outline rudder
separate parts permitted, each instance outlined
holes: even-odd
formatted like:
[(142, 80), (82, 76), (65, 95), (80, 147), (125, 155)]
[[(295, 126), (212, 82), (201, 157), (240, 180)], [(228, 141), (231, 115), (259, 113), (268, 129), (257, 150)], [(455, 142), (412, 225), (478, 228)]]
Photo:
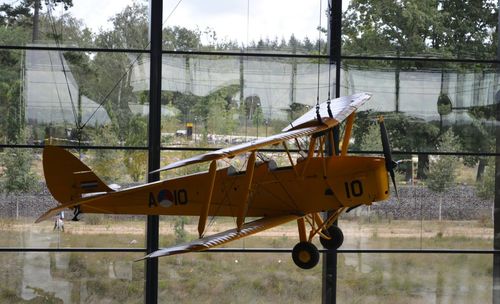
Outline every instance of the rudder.
[(101, 192), (113, 192), (92, 170), (72, 154), (64, 149), (56, 146), (46, 146), (43, 151), (43, 167), (46, 183), (49, 190), (55, 199), (61, 204), (65, 204), (82, 198), (82, 194)]

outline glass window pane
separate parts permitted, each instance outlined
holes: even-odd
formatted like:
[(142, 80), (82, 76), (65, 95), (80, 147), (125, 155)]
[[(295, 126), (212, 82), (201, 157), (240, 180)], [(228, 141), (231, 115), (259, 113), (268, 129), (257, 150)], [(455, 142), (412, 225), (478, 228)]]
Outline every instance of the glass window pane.
[[(377, 150), (373, 143), (365, 142), (363, 147), (363, 136), (371, 131), (376, 132), (375, 127), (369, 129), (380, 114), (384, 114), (392, 145), (394, 150), (410, 152), (451, 152), (490, 153), (494, 151), (495, 93), (497, 88), (495, 84), (496, 74), (495, 66), (489, 65), (401, 61), (403, 62), (344, 60), (341, 76), (341, 91), (343, 96), (363, 91), (372, 92), (372, 98), (363, 106), (358, 114), (358, 123), (353, 135), (355, 140), (352, 149)], [(453, 133), (453, 144), (447, 145), (442, 143), (448, 130)]]
[(0, 110), (5, 113), (0, 121), (0, 144), (42, 144), (46, 142), (51, 144), (77, 146), (122, 146), (145, 147), (147, 143), (147, 131), (149, 75), (141, 79), (141, 87), (133, 82), (132, 71), (134, 66), (142, 66), (143, 59), (150, 63), (147, 54), (112, 53), (95, 53), (29, 50), (17, 51), (4, 50), (0, 54), (3, 58), (1, 66), (4, 73), (0, 81), (2, 96), (0, 100)]
[[(51, 208), (55, 208), (58, 204), (47, 189), (42, 167), (42, 153), (41, 149), (21, 148), (7, 148), (0, 152), (0, 220), (2, 228), (0, 232), (0, 246), (17, 247), (144, 247), (145, 219), (144, 215), (109, 215), (84, 213), (76, 217), (82, 221), (73, 221), (75, 210), (66, 209), (63, 214), (55, 215), (45, 222), (34, 224), (35, 220)], [(111, 184), (122, 189), (143, 183), (146, 177), (147, 155), (145, 151), (95, 150), (70, 150), (87, 165), (106, 183)], [(67, 187), (72, 188), (72, 182), (68, 181)], [(57, 220), (62, 217), (62, 224)], [(53, 166), (59, 166), (56, 162)]]
[(480, 158), (483, 168), (479, 161), (471, 167), (464, 165), (462, 158), (445, 155), (435, 156), (431, 155), (428, 167), (424, 172), (426, 176), (418, 176), (418, 157), (413, 156), (410, 163), (403, 159), (396, 171), (396, 181), (400, 197), (397, 201), (393, 188), (390, 200), (375, 203), (370, 206), (363, 206), (341, 216), (339, 226), (343, 229), (345, 237), (344, 248), (380, 248), (393, 249), (397, 248), (426, 249), (438, 248), (445, 249), (491, 249), (493, 245), (493, 203), (495, 189), (494, 182), (494, 157)]
[(498, 6), (496, 1), (479, 1), (466, 5), (453, 1), (431, 2), (418, 1), (410, 4), (406, 2), (398, 1), (381, 2), (377, 1), (345, 1), (343, 17), (343, 45), (342, 50), (344, 55), (384, 56), (422, 57), (468, 59), (496, 59), (497, 31), (497, 18)]
[[(255, 138), (278, 133), (289, 123), (316, 104), (317, 96), (322, 102), (328, 98), (328, 79), (332, 80), (335, 73), (335, 66), (326, 64), (326, 60), (318, 59), (219, 56), (215, 58), (207, 56), (178, 56), (164, 55), (162, 71), (162, 102), (164, 109), (162, 124), (164, 146), (181, 144), (191, 146), (219, 147), (247, 141)], [(142, 74), (134, 73), (134, 81), (140, 86)], [(188, 131), (194, 134), (181, 143), (181, 138), (186, 137)], [(329, 88), (332, 96), (333, 86)]]
[(107, 302), (138, 303), (143, 301), (144, 295), (143, 289), (144, 281), (144, 263), (133, 263), (134, 260), (141, 257), (141, 253), (84, 253), (24, 252), (22, 253), (2, 253), (0, 257), (2, 264), (2, 273), (0, 301), (4, 303), (21, 303), (27, 301), (46, 303), (72, 303)]
[[(318, 49), (317, 43), (319, 36), (317, 29), (320, 25), (320, 12), (322, 12), (321, 19), (321, 27), (325, 30), (328, 26), (326, 13), (327, 1), (323, 0), (321, 11), (319, 1), (247, 1), (241, 0), (235, 1), (220, 0), (208, 2), (203, 1), (195, 1), (183, 2), (178, 5), (174, 2), (164, 2), (164, 50), (238, 51), (251, 52), (291, 53), (314, 54)], [(321, 39), (323, 53), (326, 49), (326, 35), (322, 32)]]
[(491, 255), (439, 254), (341, 254), (338, 260), (337, 302), (350, 302), (405, 303), (456, 302), (471, 303), (475, 302), (488, 303), (492, 301), (492, 286), (491, 269), (492, 259)]
[[(3, 4), (0, 10), (1, 16), (0, 45), (48, 47), (75, 47), (143, 49), (149, 49), (148, 29), (149, 25), (149, 11), (148, 2), (114, 1), (63, 1), (52, 2), (48, 4), (44, 1), (11, 1)], [(39, 9), (35, 11), (35, 3), (40, 4)]]
[[(185, 301), (188, 297), (192, 299), (203, 299), (208, 302), (230, 303), (235, 301), (250, 302), (295, 303), (298, 301), (306, 303), (318, 303), (321, 298), (321, 266), (307, 271), (307, 275), (292, 262), (290, 254), (274, 254), (262, 253), (252, 254), (246, 253), (242, 254), (230, 253), (194, 253), (190, 254), (168, 257), (159, 259), (160, 269), (159, 278), (159, 298), (164, 303)], [(211, 279), (207, 279), (206, 274), (210, 274)]]

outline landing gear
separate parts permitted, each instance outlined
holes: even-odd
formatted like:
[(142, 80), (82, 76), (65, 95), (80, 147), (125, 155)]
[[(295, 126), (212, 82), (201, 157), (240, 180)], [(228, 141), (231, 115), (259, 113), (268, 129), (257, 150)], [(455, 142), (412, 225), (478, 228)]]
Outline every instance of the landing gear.
[(330, 239), (325, 238), (321, 236), (320, 237), (320, 242), (323, 246), (324, 248), (329, 249), (337, 249), (342, 245), (344, 238), (342, 230), (338, 227), (333, 225), (328, 228), (326, 235), (330, 237)]
[(295, 245), (292, 252), (292, 258), (295, 264), (299, 267), (303, 269), (310, 269), (314, 267), (318, 264), (319, 260), (319, 254), (318, 250), (315, 245), (311, 243), (306, 241), (302, 241)]

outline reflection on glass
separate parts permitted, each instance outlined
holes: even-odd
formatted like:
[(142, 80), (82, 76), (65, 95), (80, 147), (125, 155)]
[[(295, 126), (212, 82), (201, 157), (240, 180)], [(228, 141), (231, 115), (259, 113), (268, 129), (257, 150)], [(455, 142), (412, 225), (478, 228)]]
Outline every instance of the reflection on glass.
[[(341, 76), (341, 95), (347, 95), (362, 91), (372, 92), (372, 98), (358, 112), (358, 122), (353, 134), (355, 140), (352, 146), (353, 150), (380, 150), (379, 146), (366, 140), (370, 131), (376, 132), (376, 127), (368, 128), (380, 114), (384, 114), (392, 145), (394, 150), (428, 152), (458, 152), (489, 153), (494, 150), (495, 93), (496, 87), (495, 83), (496, 71), (491, 65), (458, 64), (450, 63), (446, 64), (427, 62), (404, 62), (344, 60)], [(453, 144), (445, 144), (446, 136), (457, 139)]]
[[(291, 53), (299, 53), (312, 54), (317, 51), (318, 25), (326, 30), (328, 21), (326, 13), (327, 1), (322, 0), (322, 10), (319, 1), (295, 1), (291, 3), (287, 1), (268, 1), (258, 0), (249, 2), (244, 0), (207, 2), (199, 1), (184, 2), (179, 5), (175, 2), (164, 2), (164, 35), (164, 49), (171, 50), (238, 51), (242, 49), (246, 52)], [(326, 34), (321, 32), (321, 45), (326, 46)], [(320, 13), (322, 20), (320, 25)]]
[(1, 254), (2, 264), (2, 273), (0, 301), (4, 303), (20, 303), (26, 301), (49, 303), (73, 303), (77, 304), (111, 302), (137, 303), (143, 300), (143, 263), (134, 263), (133, 260), (139, 258), (141, 254), (117, 253), (61, 253), (39, 252)]
[(25, 206), (20, 206), (20, 216), (16, 218), (15, 216), (11, 217), (7, 214), (2, 212), (0, 236), (0, 247), (47, 248), (103, 248), (107, 247), (116, 248), (143, 248), (145, 243), (145, 221), (144, 217), (134, 216), (108, 216), (97, 214), (85, 214), (79, 217), (82, 219), (78, 222), (71, 221), (73, 214), (71, 210), (64, 211), (64, 217), (60, 226), (55, 224), (60, 215), (55, 216), (51, 219), (41, 223), (35, 224), (35, 217), (26, 217), (27, 209), (36, 209), (34, 208), (25, 208)]
[[(253, 139), (278, 133), (290, 122), (297, 118), (316, 103), (318, 93), (321, 101), (327, 99), (329, 90), (328, 81), (330, 72), (333, 73), (334, 66), (327, 65), (325, 60), (316, 60), (291, 58), (287, 59), (244, 57), (223, 57), (213, 58), (206, 56), (164, 56), (162, 69), (163, 113), (162, 127), (163, 145), (204, 146), (218, 147), (241, 143)], [(144, 88), (148, 75), (147, 65), (134, 67), (132, 81), (134, 88)]]
[[(372, 1), (365, 2), (353, 1), (344, 1), (347, 5), (343, 14), (343, 27), (342, 31), (344, 42), (342, 49), (345, 55), (405, 56), (451, 58), (496, 59), (495, 47), (497, 43), (496, 31), (498, 6), (497, 2), (479, 1), (465, 8), (452, 2), (442, 3), (426, 3), (419, 1), (409, 7), (406, 3), (395, 1), (388, 2)], [(414, 19), (416, 15), (425, 16), (416, 23)]]
[[(339, 225), (344, 231), (345, 241), (343, 248), (361, 249), (366, 248), (378, 248), (397, 249), (401, 248), (422, 249), (440, 248), (445, 249), (492, 249), (493, 233), (493, 207), (494, 185), (487, 180), (492, 178), (485, 175), (482, 180), (478, 181), (470, 177), (470, 171), (465, 168), (456, 171), (456, 175), (452, 177), (445, 175), (451, 169), (447, 167), (440, 172), (441, 179), (451, 178), (455, 179), (451, 183), (438, 185), (429, 178), (422, 180), (405, 181), (402, 173), (397, 176), (399, 196), (399, 201), (394, 196), (388, 201), (376, 203), (371, 206), (361, 207), (342, 216)], [(432, 161), (429, 172), (436, 170)]]
[[(305, 303), (318, 303), (321, 298), (321, 267), (316, 267), (305, 272), (294, 265), (289, 254), (240, 254), (226, 253), (222, 254), (198, 253), (161, 258), (159, 258), (159, 298), (166, 302), (183, 302), (188, 297), (194, 299), (202, 298), (208, 302), (230, 303), (235, 301), (247, 303), (253, 302), (294, 303), (298, 301)], [(206, 278), (208, 273), (210, 279)]]
[(143, 81), (144, 87), (137, 87), (131, 80), (131, 71), (133, 66), (142, 65), (142, 60), (147, 60), (147, 55), (141, 54), (88, 53), (55, 51), (27, 50), (23, 51), (1, 51), (0, 55), (3, 59), (1, 66), (5, 73), (0, 83), (2, 87), (2, 96), (0, 107), (5, 116), (0, 121), (0, 143), (9, 144), (49, 144), (83, 146), (104, 145), (145, 146), (147, 141), (147, 130), (149, 75)]
[(126, 48), (148, 49), (148, 34), (149, 20), (147, 3), (130, 3), (122, 1), (108, 1), (104, 3), (100, 1), (77, 1), (63, 0), (61, 1), (14, 1), (3, 3), (0, 12), (4, 16), (0, 21), (1, 26), (0, 35), (0, 45), (31, 46), (44, 47), (48, 46), (71, 47)]
[(445, 303), (449, 302), (472, 303), (488, 303), (492, 301), (491, 256), (459, 254), (455, 255), (407, 254), (391, 254), (387, 255), (369, 254), (340, 254), (338, 261), (337, 302), (349, 302), (406, 303), (410, 302), (421, 303)]
[[(0, 246), (11, 247), (127, 247), (144, 247), (145, 223), (145, 216), (86, 214), (78, 216), (79, 221), (74, 221), (74, 210), (69, 209), (45, 222), (34, 224), (35, 220), (47, 210), (56, 207), (57, 203), (51, 195), (46, 187), (42, 169), (42, 156), (40, 150), (15, 148), (1, 150), (0, 160)], [(130, 150), (125, 151), (107, 150), (83, 150), (75, 151), (75, 154), (98, 173), (103, 180), (109, 184), (114, 183), (113, 188), (133, 186), (146, 181), (146, 170), (147, 152)], [(58, 225), (58, 218), (62, 219), (62, 225)]]

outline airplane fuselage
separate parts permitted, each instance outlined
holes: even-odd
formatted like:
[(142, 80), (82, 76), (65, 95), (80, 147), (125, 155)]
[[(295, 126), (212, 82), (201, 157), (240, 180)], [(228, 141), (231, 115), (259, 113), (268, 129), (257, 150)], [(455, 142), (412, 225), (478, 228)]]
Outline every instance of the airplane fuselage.
[[(341, 207), (352, 207), (386, 199), (389, 195), (388, 177), (383, 157), (334, 156), (332, 157), (311, 157), (300, 161), (294, 166), (276, 168), (267, 161), (256, 165), (254, 171), (249, 194), (245, 189), (246, 171), (238, 172), (230, 167), (217, 170), (209, 212), (209, 216), (236, 216), (239, 207), (248, 195), (248, 206), (246, 217), (259, 217), (288, 214), (303, 215), (310, 213), (337, 209)], [(196, 174), (180, 177), (136, 187), (94, 198), (80, 207), (82, 212), (133, 214), (184, 215), (198, 216), (209, 194), (209, 172), (201, 172)]]

